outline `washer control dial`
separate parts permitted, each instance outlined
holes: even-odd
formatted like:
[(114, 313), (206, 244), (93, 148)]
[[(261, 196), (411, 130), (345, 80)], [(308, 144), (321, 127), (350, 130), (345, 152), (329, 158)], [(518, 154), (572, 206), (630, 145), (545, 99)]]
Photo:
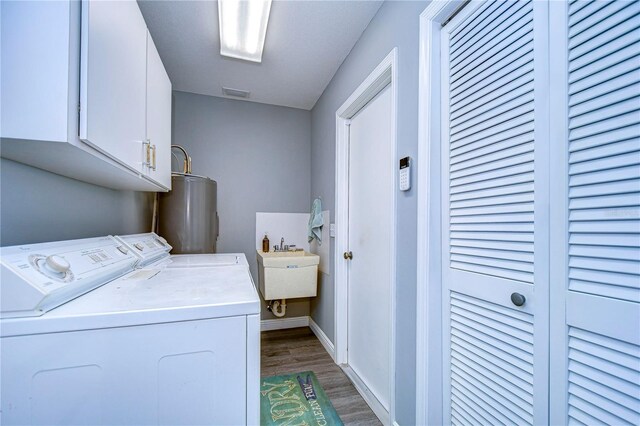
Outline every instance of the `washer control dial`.
[(58, 273), (66, 273), (70, 268), (70, 264), (67, 260), (60, 256), (56, 255), (51, 255), (46, 257), (46, 263), (47, 267), (54, 271)]
[(136, 243), (135, 242), (134, 247), (140, 251), (143, 251), (144, 247), (141, 243)]
[(64, 257), (57, 255), (49, 255), (33, 254), (29, 256), (29, 263), (38, 271), (44, 275), (59, 282), (70, 282), (74, 280), (74, 275), (70, 268), (70, 264)]
[(125, 246), (121, 245), (122, 246), (118, 246), (117, 249), (122, 253), (126, 255), (129, 251)]

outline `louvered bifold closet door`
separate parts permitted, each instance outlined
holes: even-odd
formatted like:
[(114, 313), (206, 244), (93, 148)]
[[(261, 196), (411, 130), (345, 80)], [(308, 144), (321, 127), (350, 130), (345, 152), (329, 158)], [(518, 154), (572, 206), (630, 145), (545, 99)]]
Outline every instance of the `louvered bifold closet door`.
[[(490, 1), (468, 3), (441, 31), (442, 78), (443, 230), (444, 409), (445, 421), (455, 424), (543, 424), (548, 422), (548, 147), (548, 82), (548, 11), (546, 2), (522, 1)], [(526, 298), (522, 307), (512, 302), (512, 295)]]
[(552, 407), (552, 421), (573, 424), (640, 424), (640, 1), (573, 1), (552, 6), (552, 18), (559, 33), (551, 39), (555, 48), (561, 49), (557, 62), (563, 64), (563, 72), (556, 73), (564, 96), (556, 102), (565, 110), (566, 119), (558, 130), (558, 154), (563, 160), (564, 179), (558, 178), (559, 188), (557, 202), (562, 207), (556, 220), (564, 222), (564, 231), (553, 236), (552, 244), (563, 257), (552, 294), (564, 303), (552, 316), (552, 327), (559, 336), (557, 347), (563, 345), (563, 360), (553, 360), (555, 374), (551, 384), (555, 401), (562, 401), (562, 406)]

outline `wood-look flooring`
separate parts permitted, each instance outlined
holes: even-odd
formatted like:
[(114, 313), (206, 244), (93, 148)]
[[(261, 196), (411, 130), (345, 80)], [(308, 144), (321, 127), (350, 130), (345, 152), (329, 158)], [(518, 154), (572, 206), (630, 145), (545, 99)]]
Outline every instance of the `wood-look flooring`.
[(312, 331), (308, 327), (261, 332), (261, 376), (266, 377), (312, 370), (316, 375), (322, 387), (345, 425), (382, 425), (378, 419), (354, 387), (349, 379), (333, 361)]

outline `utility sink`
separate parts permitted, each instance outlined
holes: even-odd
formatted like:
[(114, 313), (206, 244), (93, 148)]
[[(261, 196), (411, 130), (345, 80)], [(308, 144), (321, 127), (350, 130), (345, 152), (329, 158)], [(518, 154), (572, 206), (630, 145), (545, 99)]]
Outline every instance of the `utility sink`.
[(305, 251), (265, 252), (257, 251), (257, 255), (259, 274), (259, 288), (265, 300), (288, 299), (306, 297), (315, 297), (317, 293), (317, 279), (319, 256)]

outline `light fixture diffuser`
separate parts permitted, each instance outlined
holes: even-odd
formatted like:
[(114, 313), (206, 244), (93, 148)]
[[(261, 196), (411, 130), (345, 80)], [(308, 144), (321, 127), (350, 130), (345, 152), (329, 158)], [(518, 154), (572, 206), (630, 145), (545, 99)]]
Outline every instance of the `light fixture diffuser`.
[(220, 51), (221, 55), (254, 62), (261, 62), (271, 5), (271, 0), (218, 0), (220, 38), (221, 46)]

